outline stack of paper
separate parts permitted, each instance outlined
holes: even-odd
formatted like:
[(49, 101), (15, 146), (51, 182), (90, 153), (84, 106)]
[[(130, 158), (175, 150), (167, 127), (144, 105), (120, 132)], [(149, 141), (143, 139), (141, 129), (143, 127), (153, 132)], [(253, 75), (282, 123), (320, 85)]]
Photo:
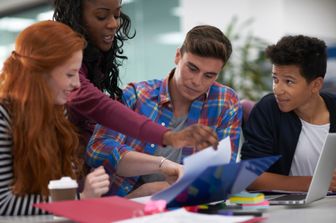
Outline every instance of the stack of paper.
[(250, 209), (254, 210), (259, 209), (266, 209), (269, 207), (269, 203), (266, 199), (265, 201), (265, 197), (263, 193), (250, 193), (245, 191), (237, 194), (235, 194), (230, 196), (229, 200), (230, 204), (237, 204), (241, 206), (244, 210)]
[(256, 210), (265, 209), (269, 208), (269, 204), (270, 205), (268, 200), (264, 200), (264, 201), (257, 203), (244, 204), (240, 205), (242, 206), (242, 209), (247, 210)]
[(260, 193), (254, 193), (242, 192), (237, 194), (231, 195), (229, 199), (230, 203), (241, 204), (253, 204), (263, 202), (265, 198), (264, 194)]

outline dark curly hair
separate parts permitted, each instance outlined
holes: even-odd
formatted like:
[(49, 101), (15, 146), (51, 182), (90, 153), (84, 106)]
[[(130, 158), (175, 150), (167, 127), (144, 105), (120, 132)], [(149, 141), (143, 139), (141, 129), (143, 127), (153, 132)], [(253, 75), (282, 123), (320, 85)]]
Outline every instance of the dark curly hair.
[(267, 47), (266, 52), (266, 56), (271, 60), (273, 64), (278, 65), (298, 65), (300, 68), (302, 76), (309, 82), (319, 77), (324, 78), (326, 72), (327, 62), (327, 50), (325, 42), (319, 39), (302, 35), (297, 35), (295, 36), (286, 36), (280, 39), (275, 45), (271, 45)]
[(110, 97), (114, 99), (116, 98), (120, 99), (122, 95), (122, 90), (118, 87), (119, 79), (119, 66), (121, 66), (124, 59), (128, 59), (123, 54), (123, 49), (124, 41), (134, 38), (135, 32), (131, 35), (131, 22), (129, 17), (125, 14), (121, 12), (120, 19), (120, 24), (113, 42), (111, 49), (107, 53), (102, 52), (89, 41), (87, 30), (82, 24), (82, 20), (83, 2), (86, 0), (54, 0), (54, 10), (53, 19), (68, 25), (74, 30), (85, 36), (88, 44), (84, 51), (83, 62), (86, 66), (88, 70), (88, 77), (91, 82), (102, 91), (109, 93)]

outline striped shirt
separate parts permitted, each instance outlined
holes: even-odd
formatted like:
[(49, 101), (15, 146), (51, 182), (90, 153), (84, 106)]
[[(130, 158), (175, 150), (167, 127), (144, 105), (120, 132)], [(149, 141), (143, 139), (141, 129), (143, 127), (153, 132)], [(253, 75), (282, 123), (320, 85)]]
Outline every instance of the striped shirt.
[(41, 202), (43, 201), (40, 195), (33, 194), (29, 194), (24, 196), (17, 196), (13, 194), (11, 189), (13, 181), (13, 167), (12, 144), (13, 146), (11, 131), (11, 121), (7, 109), (2, 105), (0, 105), (0, 215), (32, 215), (45, 214), (40, 209), (32, 207), (34, 203)]
[[(232, 155), (231, 160), (235, 162), (239, 144), (242, 111), (238, 97), (234, 91), (230, 88), (215, 82), (206, 93), (195, 100), (191, 104), (186, 122), (186, 127), (197, 123), (211, 127), (217, 134), (220, 140), (230, 135), (232, 147)], [(159, 146), (157, 145), (146, 143), (118, 133), (101, 125), (97, 125), (93, 135), (87, 147), (86, 158), (87, 163), (92, 167), (97, 167), (103, 164), (110, 175), (111, 185), (109, 194), (124, 196), (130, 192), (138, 179), (138, 177), (121, 177), (116, 174), (116, 170), (118, 163), (126, 152), (133, 151), (143, 152), (148, 154), (153, 155)], [(154, 80), (137, 83), (130, 83), (123, 93), (123, 103), (135, 111), (150, 118), (154, 121), (169, 128), (173, 117), (173, 106), (170, 98), (168, 86), (169, 76), (162, 80)], [(195, 148), (182, 148), (182, 158), (195, 152)]]

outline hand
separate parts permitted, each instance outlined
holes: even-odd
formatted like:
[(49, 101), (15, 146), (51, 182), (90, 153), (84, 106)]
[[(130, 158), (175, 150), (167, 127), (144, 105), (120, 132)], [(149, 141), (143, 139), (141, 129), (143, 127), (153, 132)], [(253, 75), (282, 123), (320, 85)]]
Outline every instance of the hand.
[(164, 175), (166, 180), (169, 184), (171, 184), (178, 180), (178, 179), (182, 177), (183, 173), (184, 173), (183, 166), (177, 163), (171, 161), (167, 159), (165, 159), (159, 169), (160, 173)]
[(334, 171), (331, 183), (329, 189), (329, 191), (331, 191), (335, 192), (336, 190), (336, 171)]
[(81, 199), (92, 198), (100, 197), (107, 192), (108, 192), (110, 183), (109, 179), (109, 175), (105, 172), (105, 169), (101, 166), (100, 166), (89, 174), (86, 177), (84, 185), (84, 189), (82, 193), (81, 194)]
[(133, 191), (127, 195), (125, 196), (130, 199), (133, 198), (148, 196), (149, 196), (166, 188), (170, 186), (171, 185), (167, 183), (169, 182), (163, 181), (158, 181), (160, 182), (155, 182), (147, 183), (143, 184)]
[(217, 149), (218, 142), (218, 138), (216, 133), (209, 127), (203, 125), (195, 124), (177, 132), (169, 131), (164, 134), (163, 144), (168, 145), (170, 145), (175, 148), (181, 148), (189, 146), (190, 147), (196, 147), (197, 150), (199, 150), (212, 146)]

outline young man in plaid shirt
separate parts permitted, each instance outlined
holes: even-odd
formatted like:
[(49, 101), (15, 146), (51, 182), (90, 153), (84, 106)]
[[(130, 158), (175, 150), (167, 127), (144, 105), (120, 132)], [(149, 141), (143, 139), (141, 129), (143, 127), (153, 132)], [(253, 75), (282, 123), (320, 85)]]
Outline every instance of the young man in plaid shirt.
[[(230, 42), (224, 34), (217, 27), (205, 25), (195, 27), (189, 31), (181, 48), (177, 49), (175, 60), (176, 67), (162, 80), (153, 80), (129, 84), (123, 92), (122, 102), (135, 111), (150, 118), (155, 121), (176, 131), (182, 130), (186, 127), (196, 123), (208, 126), (215, 130), (219, 139), (230, 136), (232, 147), (232, 155), (231, 160), (235, 161), (239, 143), (242, 111), (237, 94), (230, 88), (216, 82), (217, 77), (227, 62), (232, 52), (232, 47)], [(98, 124), (87, 148), (87, 162), (92, 168), (104, 164), (111, 177), (111, 186), (109, 194), (132, 197), (146, 196), (168, 187), (173, 174), (167, 174), (168, 170), (178, 169), (184, 157), (197, 151), (197, 148), (182, 148), (162, 147), (153, 144), (149, 144), (121, 134)]]

